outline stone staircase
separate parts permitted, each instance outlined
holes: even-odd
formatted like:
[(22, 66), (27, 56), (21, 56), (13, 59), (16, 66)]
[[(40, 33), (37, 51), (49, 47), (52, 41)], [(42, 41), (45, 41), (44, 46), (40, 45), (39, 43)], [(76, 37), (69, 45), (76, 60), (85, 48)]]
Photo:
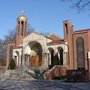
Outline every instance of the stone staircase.
[(30, 70), (25, 67), (20, 67), (22, 68), (18, 68), (14, 70), (7, 70), (4, 74), (2, 79), (18, 79), (25, 80), (23, 79), (31, 80), (35, 80), (34, 74), (35, 76), (35, 74), (33, 70)]
[(43, 70), (39, 70), (41, 69), (34, 67), (36, 68), (32, 68), (30, 69), (26, 67), (20, 67), (18, 68), (14, 69), (16, 70), (6, 70), (6, 71), (3, 75), (2, 79), (6, 80), (7, 79), (15, 79), (28, 80), (42, 79), (43, 79), (42, 72), (43, 74)]

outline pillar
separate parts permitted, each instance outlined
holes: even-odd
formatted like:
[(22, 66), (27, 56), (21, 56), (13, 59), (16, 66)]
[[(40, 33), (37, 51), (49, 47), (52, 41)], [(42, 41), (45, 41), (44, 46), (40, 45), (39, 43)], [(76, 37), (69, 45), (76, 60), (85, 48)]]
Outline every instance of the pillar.
[(88, 53), (88, 67), (89, 77), (89, 81), (90, 79), (90, 50)]

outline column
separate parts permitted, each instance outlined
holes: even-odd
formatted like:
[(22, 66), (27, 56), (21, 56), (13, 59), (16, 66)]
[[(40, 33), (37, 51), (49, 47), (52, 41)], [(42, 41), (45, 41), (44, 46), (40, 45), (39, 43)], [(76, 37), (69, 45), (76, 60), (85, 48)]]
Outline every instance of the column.
[(88, 67), (89, 77), (89, 81), (90, 79), (90, 50), (88, 53)]
[(19, 62), (19, 65), (17, 66), (21, 67), (21, 55), (19, 55), (19, 60), (18, 58)]
[(22, 66), (25, 66), (25, 54), (23, 54), (22, 57)]
[(63, 65), (66, 66), (67, 66), (67, 60), (66, 62), (67, 57), (66, 59), (67, 54), (66, 56), (67, 52), (64, 52), (63, 55)]

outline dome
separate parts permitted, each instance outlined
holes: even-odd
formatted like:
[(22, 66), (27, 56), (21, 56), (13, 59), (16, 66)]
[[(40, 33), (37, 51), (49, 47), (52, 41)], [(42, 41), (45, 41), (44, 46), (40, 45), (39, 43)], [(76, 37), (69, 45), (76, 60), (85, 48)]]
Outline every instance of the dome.
[(21, 14), (17, 19), (18, 20), (23, 21), (27, 21), (27, 17), (24, 15), (24, 11), (22, 9)]
[(18, 18), (18, 20), (23, 21), (23, 20), (26, 21), (27, 20), (26, 16), (22, 15), (21, 14)]

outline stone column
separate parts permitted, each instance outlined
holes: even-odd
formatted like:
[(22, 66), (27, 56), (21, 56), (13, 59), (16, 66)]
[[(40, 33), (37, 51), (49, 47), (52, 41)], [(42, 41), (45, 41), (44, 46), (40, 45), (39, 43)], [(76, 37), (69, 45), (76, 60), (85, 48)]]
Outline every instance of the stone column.
[(45, 53), (45, 58), (46, 56), (45, 60), (46, 58), (46, 67), (48, 70), (49, 62), (48, 53)]
[(19, 55), (19, 67), (21, 67), (21, 62), (22, 56), (22, 52), (20, 50)]
[(66, 58), (66, 54), (68, 53), (64, 52), (63, 53), (63, 65), (66, 66), (67, 65), (66, 62), (67, 64)]
[(88, 53), (88, 67), (89, 77), (89, 81), (90, 79), (90, 50)]
[(25, 54), (23, 54), (22, 57), (22, 66), (25, 66)]
[(26, 55), (25, 58), (26, 56), (25, 61), (25, 66), (28, 67), (29, 67), (29, 55), (27, 53)]
[(19, 55), (17, 55), (17, 67), (19, 67)]
[(30, 55), (28, 55), (28, 68), (30, 63), (30, 61), (29, 63)]
[(52, 53), (48, 52), (48, 65), (51, 65), (51, 54)]
[(18, 58), (19, 62), (19, 66), (18, 64), (19, 68), (21, 65), (21, 55), (19, 55), (19, 60)]

